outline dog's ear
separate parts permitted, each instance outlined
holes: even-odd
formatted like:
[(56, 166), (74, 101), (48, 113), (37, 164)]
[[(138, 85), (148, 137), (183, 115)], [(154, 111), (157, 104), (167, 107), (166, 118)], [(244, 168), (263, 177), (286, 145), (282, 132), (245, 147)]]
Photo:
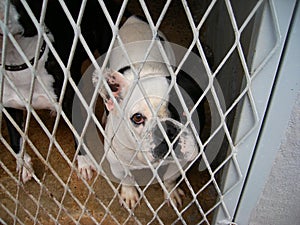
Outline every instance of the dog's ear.
[[(105, 69), (102, 74), (100, 71), (95, 70), (92, 81), (93, 81), (94, 86), (96, 86), (101, 75), (105, 79), (114, 97), (117, 101), (119, 103), (122, 101), (127, 91), (129, 85), (129, 81), (120, 73), (116, 71), (109, 69)], [(114, 103), (110, 95), (104, 85), (100, 80), (101, 83), (98, 91), (103, 99), (105, 104), (108, 111), (112, 111), (114, 108)]]

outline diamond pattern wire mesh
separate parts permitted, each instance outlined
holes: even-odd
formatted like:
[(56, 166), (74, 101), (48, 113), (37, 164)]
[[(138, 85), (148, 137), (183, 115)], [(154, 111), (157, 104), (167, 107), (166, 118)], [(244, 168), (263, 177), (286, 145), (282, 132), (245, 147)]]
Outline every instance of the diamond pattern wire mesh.
[[(0, 169), (0, 223), (7, 224), (160, 224), (212, 224), (215, 211), (222, 209), (226, 218), (232, 218), (222, 198), (240, 181), (243, 176), (236, 158), (236, 147), (251, 131), (259, 121), (251, 91), (251, 81), (259, 69), (264, 66), (276, 46), (276, 42), (260, 65), (253, 67), (247, 56), (252, 54), (250, 46), (243, 46), (251, 41), (253, 24), (258, 22), (260, 9), (264, 6), (265, 1), (251, 1), (242, 16), (238, 12), (240, 6), (238, 1), (202, 1), (165, 1), (123, 1), (116, 22), (111, 17), (110, 12), (103, 1), (98, 2), (112, 30), (112, 39), (107, 53), (109, 57), (114, 41), (123, 44), (117, 33), (125, 11), (129, 10), (146, 18), (155, 36), (158, 30), (162, 30), (170, 41), (186, 47), (187, 51), (177, 69), (184, 66), (185, 61), (193, 49), (202, 59), (208, 82), (193, 109), (187, 109), (185, 102), (181, 101), (189, 118), (209, 94), (216, 107), (216, 114), (211, 114), (211, 104), (205, 102), (206, 117), (218, 116), (217, 125), (212, 128), (209, 122), (204, 127), (204, 138), (196, 137), (200, 150), (198, 157), (190, 163), (186, 169), (178, 168), (181, 176), (176, 184), (186, 192), (183, 207), (177, 208), (173, 203), (169, 204), (163, 199), (162, 190), (168, 192), (156, 169), (152, 167), (149, 171), (153, 174), (151, 180), (158, 179), (157, 183), (137, 187), (140, 198), (134, 210), (119, 205), (121, 185), (110, 180), (109, 176), (103, 168), (106, 166), (104, 158), (97, 161), (90, 152), (85, 137), (90, 122), (94, 123), (99, 134), (107, 138), (99, 118), (103, 113), (95, 90), (89, 102), (84, 97), (70, 73), (77, 43), (82, 44), (92, 65), (97, 69), (102, 70), (96, 60), (97, 53), (92, 52), (83, 34), (81, 24), (84, 17), (87, 0), (82, 1), (78, 15), (75, 19), (64, 0), (58, 0), (60, 6), (67, 17), (74, 34), (67, 60), (62, 59), (46, 31), (44, 24), (47, 7), (51, 2), (44, 1), (39, 19), (35, 16), (33, 10), (25, 0), (20, 1), (36, 27), (38, 34), (33, 64), (31, 64), (20, 46), (8, 29), (8, 17), (9, 1), (5, 0), (4, 16), (1, 20), (1, 28), (3, 35), (1, 58), (1, 81), (0, 93), (3, 93), (3, 81), (7, 81), (13, 88), (25, 106), (26, 111), (24, 128), (20, 129), (1, 102)], [(44, 40), (57, 61), (64, 75), (62, 90), (57, 102), (52, 99), (45, 85), (36, 73), (39, 55), (39, 50)], [(6, 54), (5, 47), (10, 41), (32, 73), (29, 99), (25, 99), (14, 84), (5, 70)], [(23, 138), (21, 154), (27, 153), (32, 156), (35, 172), (31, 181), (24, 184), (21, 180), (21, 173), (15, 171), (17, 156), (9, 144), (9, 139), (3, 116), (11, 121)], [(87, 115), (82, 131), (75, 130), (66, 112), (62, 110), (64, 94), (68, 85), (73, 89)], [(35, 109), (31, 106), (34, 83), (39, 83), (51, 100), (56, 112), (55, 117), (50, 117), (48, 111)], [(234, 118), (238, 118), (238, 111), (244, 101), (248, 101), (252, 115), (252, 122), (237, 142), (233, 126)], [(76, 158), (81, 148), (85, 150), (100, 173), (95, 173), (92, 179), (87, 181), (81, 177), (76, 165)], [(227, 41), (216, 46), (208, 40), (213, 29), (207, 26), (217, 19), (226, 21), (229, 28)], [(205, 149), (217, 139), (219, 132), (224, 136), (222, 147), (212, 165)], [(234, 173), (231, 178), (232, 183), (223, 190), (222, 173), (229, 164), (234, 165)], [(200, 160), (205, 169), (200, 172), (198, 167)], [(78, 143), (78, 148), (74, 148), (73, 134)], [(225, 102), (221, 98), (218, 87), (223, 91)], [(217, 49), (223, 43), (225, 52)], [(175, 76), (178, 71), (173, 71), (169, 68), (171, 75)], [(234, 82), (235, 87), (228, 86), (228, 82)], [(234, 75), (225, 75), (230, 69)], [(237, 63), (235, 72), (231, 66)], [(107, 65), (108, 56), (102, 64)], [(227, 18), (216, 18), (225, 14)], [(206, 44), (211, 44), (212, 51)], [(168, 60), (166, 54), (163, 60)], [(160, 51), (164, 54), (161, 45)], [(177, 94), (182, 94), (177, 89)], [(117, 109), (122, 113), (122, 108)], [(189, 121), (194, 126), (193, 121)]]

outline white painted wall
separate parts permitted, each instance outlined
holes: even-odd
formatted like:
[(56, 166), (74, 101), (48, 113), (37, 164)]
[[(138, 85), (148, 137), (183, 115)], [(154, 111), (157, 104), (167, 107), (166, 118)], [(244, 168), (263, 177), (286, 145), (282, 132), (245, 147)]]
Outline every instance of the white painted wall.
[[(296, 100), (285, 135), (282, 139), (280, 149), (277, 155), (270, 174), (257, 206), (252, 213), (249, 225), (295, 225), (300, 224), (300, 94), (298, 94), (297, 100)], [(280, 114), (277, 118), (280, 119)]]
[[(235, 222), (240, 225), (300, 225), (300, 122), (300, 63), (298, 62), (300, 58), (300, 3), (279, 0), (275, 2), (281, 5), (278, 8), (279, 22), (291, 15), (290, 10), (284, 11), (284, 8), (289, 2), (293, 12), (293, 18), (290, 23), (290, 27), (283, 51), (280, 60), (279, 67), (277, 71), (277, 77), (264, 121), (255, 150), (251, 165), (235, 217)], [(294, 7), (291, 3), (296, 3)]]
[[(300, 66), (297, 61), (300, 56), (300, 47), (299, 43), (300, 29), (300, 6), (298, 3), (293, 23), (290, 31), (290, 35), (283, 60), (282, 66), (280, 72), (280, 77), (276, 86), (277, 93), (273, 96), (273, 100), (269, 116), (274, 118), (273, 127), (281, 128), (285, 130), (274, 131), (266, 129), (267, 133), (282, 133), (279, 148), (270, 173), (265, 184), (257, 205), (252, 211), (249, 223), (251, 225), (300, 225), (300, 86)], [(289, 118), (287, 126), (277, 127), (274, 123), (281, 123), (285, 118)], [(278, 140), (272, 140), (272, 135), (269, 135), (270, 140), (275, 142)]]

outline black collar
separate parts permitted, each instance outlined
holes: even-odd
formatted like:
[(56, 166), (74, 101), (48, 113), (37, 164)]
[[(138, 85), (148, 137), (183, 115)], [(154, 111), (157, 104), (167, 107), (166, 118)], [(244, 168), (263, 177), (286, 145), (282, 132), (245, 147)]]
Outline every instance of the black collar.
[[(28, 65), (25, 63), (18, 65), (6, 65), (4, 66), (5, 70), (10, 71), (19, 71), (24, 70), (28, 68)], [(46, 48), (46, 43), (44, 40), (43, 43), (41, 47), (39, 57), (38, 59), (40, 59), (44, 53), (44, 52)], [(32, 66), (34, 63), (35, 58), (34, 57), (29, 61)]]

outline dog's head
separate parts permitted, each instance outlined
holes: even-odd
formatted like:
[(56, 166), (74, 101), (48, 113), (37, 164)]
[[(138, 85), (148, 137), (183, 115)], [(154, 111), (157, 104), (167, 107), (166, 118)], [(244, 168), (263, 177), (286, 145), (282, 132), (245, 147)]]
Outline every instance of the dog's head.
[[(173, 161), (175, 156), (179, 161), (186, 162), (192, 160), (196, 157), (198, 151), (194, 137), (190, 129), (184, 126), (181, 122), (174, 119), (169, 109), (169, 83), (166, 77), (157, 75), (145, 76), (136, 80), (127, 78), (132, 76), (131, 68), (123, 72), (125, 74), (108, 69), (102, 73), (95, 71), (92, 82), (96, 85), (101, 76), (106, 80), (107, 86), (100, 82), (99, 92), (103, 99), (109, 114), (107, 124), (110, 128), (108, 135), (111, 140), (110, 147), (112, 147), (121, 160), (134, 161), (138, 160), (141, 165), (147, 165), (149, 162), (153, 164), (162, 160), (166, 163)], [(138, 163), (133, 163), (133, 165), (138, 165)]]
[(32, 15), (30, 16), (28, 11), (25, 8), (23, 3), (19, 0), (10, 0), (8, 6), (5, 1), (0, 1), (0, 36), (1, 40), (4, 33), (9, 32), (16, 39), (24, 37), (32, 37), (37, 35), (38, 31), (36, 25), (34, 24), (32, 16), (36, 17), (37, 21), (40, 16), (42, 6), (42, 2), (33, 0), (28, 0), (25, 2), (29, 5)]

